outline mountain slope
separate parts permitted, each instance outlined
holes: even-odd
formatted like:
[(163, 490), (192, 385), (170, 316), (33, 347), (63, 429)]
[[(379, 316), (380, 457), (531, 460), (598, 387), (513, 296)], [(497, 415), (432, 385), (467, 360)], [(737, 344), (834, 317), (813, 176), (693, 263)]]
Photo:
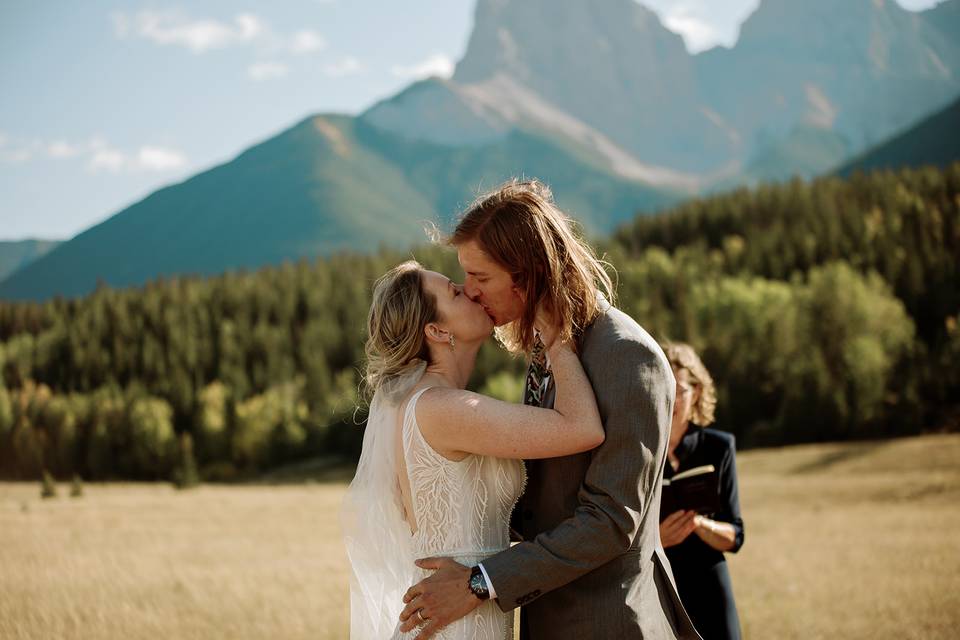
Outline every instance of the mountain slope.
[(234, 160), (155, 193), (87, 231), (0, 283), (0, 297), (27, 298), (82, 294), (92, 289), (98, 278), (117, 286), (133, 285), (161, 275), (176, 273), (216, 274), (229, 269), (252, 267), (349, 248), (374, 249), (379, 241), (413, 242), (418, 231), (409, 224), (409, 215), (432, 216), (431, 205), (409, 186), (395, 167), (349, 139), (349, 117), (314, 117), (244, 152)]
[(865, 171), (877, 169), (891, 169), (929, 165), (945, 167), (960, 159), (960, 99), (945, 109), (927, 118), (886, 142), (861, 155), (836, 171), (837, 175), (846, 176), (856, 171)]
[(115, 286), (136, 285), (160, 276), (178, 273), (211, 274), (327, 254), (338, 250), (373, 251), (382, 244), (400, 247), (424, 241), (423, 221), (444, 222), (470, 202), (478, 190), (487, 189), (515, 175), (537, 176), (553, 185), (558, 202), (581, 220), (588, 233), (607, 232), (640, 208), (650, 210), (676, 202), (683, 195), (613, 175), (593, 160), (550, 138), (516, 131), (483, 146), (453, 147), (405, 139), (372, 126), (360, 119), (341, 116), (315, 116), (248, 150), (234, 160), (155, 193), (73, 239), (0, 283), (0, 298), (35, 299), (56, 295), (75, 296), (91, 291), (99, 280)]
[(474, 85), (500, 75), (515, 80), (546, 101), (612, 139), (646, 163), (667, 166), (680, 171), (707, 171), (717, 168), (731, 153), (736, 142), (730, 139), (723, 126), (706, 115), (699, 96), (693, 58), (687, 52), (681, 37), (665, 28), (654, 13), (632, 0), (477, 0), (473, 30), (463, 59), (458, 64), (452, 81), (462, 85)]
[(44, 255), (56, 247), (60, 241), (30, 239), (21, 241), (0, 241), (0, 281), (32, 261)]
[(778, 157), (782, 163), (779, 167), (767, 167), (768, 172), (781, 178), (797, 172), (807, 177), (829, 169), (837, 160), (832, 153), (821, 154), (823, 165), (809, 165), (810, 154), (783, 151), (792, 144), (810, 147), (811, 136), (797, 136), (797, 131), (817, 129), (833, 134), (836, 143), (845, 144), (847, 157), (876, 144), (952, 100), (960, 93), (960, 32), (953, 33), (942, 17), (960, 2), (952, 0), (934, 10), (918, 14), (906, 11), (891, 0), (852, 0), (839, 4), (831, 0), (764, 0), (742, 26), (740, 38), (733, 49), (717, 48), (697, 56), (698, 78), (705, 99), (745, 140), (748, 157)]
[(946, 39), (955, 41), (960, 33), (960, 3), (956, 0), (947, 0), (921, 13), (921, 17), (930, 27), (939, 31)]
[(358, 122), (356, 129), (358, 140), (375, 149), (403, 171), (409, 183), (432, 202), (442, 221), (449, 221), (455, 213), (464, 209), (478, 193), (487, 190), (512, 177), (536, 177), (549, 183), (558, 203), (581, 223), (586, 231), (592, 234), (607, 233), (640, 210), (650, 212), (677, 202), (689, 193), (652, 187), (644, 183), (614, 175), (564, 141), (518, 130), (512, 131), (501, 139), (478, 148), (446, 147), (403, 141), (374, 127)]
[(359, 117), (364, 122), (405, 139), (429, 142), (444, 146), (459, 146), (475, 148), (505, 139), (513, 132), (521, 132), (551, 140), (594, 165), (619, 177), (646, 183), (652, 187), (684, 191), (696, 190), (701, 182), (698, 176), (640, 162), (624, 148), (596, 129), (557, 107), (507, 75), (499, 73), (481, 82), (465, 85), (434, 78), (418, 82), (396, 96), (380, 102)]
[(651, 211), (689, 195), (755, 181), (822, 174), (956, 99), (960, 92), (960, 0), (950, 0), (921, 14), (906, 12), (891, 0), (764, 0), (744, 25), (737, 46), (690, 56), (677, 35), (667, 30), (652, 12), (630, 0), (477, 0), (475, 29), (452, 79), (419, 81), (357, 116), (315, 116), (244, 152), (234, 160), (152, 194), (0, 282), (0, 298), (35, 298), (86, 293), (98, 279), (122, 287), (162, 275), (188, 272), (209, 274), (346, 250), (368, 252), (383, 244), (402, 246), (422, 240), (421, 220), (444, 221), (482, 191), (513, 175), (537, 176), (551, 184), (560, 204), (578, 217), (589, 233), (605, 233), (635, 210)]
[(951, 0), (923, 13), (908, 12), (892, 0), (852, 0), (838, 5), (834, 0), (763, 0), (744, 24), (737, 45), (689, 56), (680, 37), (665, 28), (655, 14), (631, 0), (478, 0), (469, 45), (451, 80), (423, 82), (369, 110), (363, 117), (383, 129), (409, 137), (456, 145), (490, 141), (518, 128), (583, 139), (582, 130), (614, 147), (616, 155), (644, 168), (649, 176), (670, 176), (671, 187), (681, 182), (701, 188), (755, 181), (759, 177), (815, 176), (947, 104), (960, 93), (960, 0)]

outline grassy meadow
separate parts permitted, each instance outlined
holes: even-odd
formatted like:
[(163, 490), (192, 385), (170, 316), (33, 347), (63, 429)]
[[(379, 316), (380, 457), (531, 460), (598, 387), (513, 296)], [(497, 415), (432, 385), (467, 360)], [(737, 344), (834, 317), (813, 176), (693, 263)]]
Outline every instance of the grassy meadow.
[[(40, 500), (39, 483), (0, 483), (0, 638), (7, 640), (64, 638), (105, 639), (331, 639), (348, 637), (347, 567), (339, 536), (337, 511), (345, 486), (345, 474), (329, 474), (314, 481), (271, 485), (207, 486), (181, 493), (164, 484), (87, 484), (83, 498), (69, 498), (69, 484), (60, 484), (58, 499)], [(738, 459), (747, 543), (729, 562), (746, 639), (834, 638), (954, 638), (960, 618), (960, 433), (876, 442), (801, 446), (743, 452)]]

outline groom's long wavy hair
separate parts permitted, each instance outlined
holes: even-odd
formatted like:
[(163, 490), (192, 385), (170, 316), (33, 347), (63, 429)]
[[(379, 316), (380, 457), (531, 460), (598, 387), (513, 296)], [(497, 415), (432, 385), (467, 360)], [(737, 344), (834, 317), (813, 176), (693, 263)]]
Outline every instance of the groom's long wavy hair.
[(613, 268), (597, 257), (592, 249), (575, 230), (576, 224), (555, 205), (550, 189), (538, 180), (522, 181), (514, 179), (479, 197), (464, 213), (448, 241), (453, 247), (475, 240), (487, 255), (511, 274), (514, 283), (524, 295), (525, 307), (521, 317), (497, 329), (497, 338), (513, 353), (531, 353), (535, 339), (534, 326), (538, 302), (557, 320), (561, 329), (558, 339), (576, 341), (601, 311), (600, 292), (614, 304), (614, 287), (606, 268)]

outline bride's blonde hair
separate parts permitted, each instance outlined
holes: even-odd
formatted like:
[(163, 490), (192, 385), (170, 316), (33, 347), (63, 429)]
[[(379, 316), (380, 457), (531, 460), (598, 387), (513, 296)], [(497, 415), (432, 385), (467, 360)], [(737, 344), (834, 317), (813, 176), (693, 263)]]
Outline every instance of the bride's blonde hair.
[(429, 362), (429, 352), (423, 328), (429, 323), (439, 320), (436, 298), (424, 290), (422, 284), (423, 267), (416, 260), (409, 260), (395, 267), (382, 276), (375, 284), (367, 322), (368, 338), (365, 344), (366, 365), (365, 382), (371, 395), (392, 379), (420, 362)]

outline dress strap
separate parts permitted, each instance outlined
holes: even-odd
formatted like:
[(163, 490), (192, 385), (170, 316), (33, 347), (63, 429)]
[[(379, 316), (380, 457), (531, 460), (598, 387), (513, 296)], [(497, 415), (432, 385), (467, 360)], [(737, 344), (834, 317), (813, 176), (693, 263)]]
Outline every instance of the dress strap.
[(404, 419), (404, 424), (408, 423), (413, 412), (417, 401), (423, 393), (434, 387), (425, 387), (414, 394), (408, 402), (405, 410)]

